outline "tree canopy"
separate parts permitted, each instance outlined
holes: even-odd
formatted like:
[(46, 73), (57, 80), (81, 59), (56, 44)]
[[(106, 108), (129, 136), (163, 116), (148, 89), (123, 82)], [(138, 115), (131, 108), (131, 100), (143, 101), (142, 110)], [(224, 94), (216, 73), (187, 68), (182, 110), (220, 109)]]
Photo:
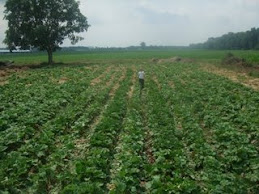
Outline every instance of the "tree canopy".
[(17, 46), (23, 49), (27, 49), (30, 47), (35, 47), (41, 50), (46, 50), (48, 53), (48, 62), (52, 64), (53, 60), (52, 53), (57, 50), (66, 38), (70, 39), (73, 45), (84, 38), (76, 35), (76, 33), (87, 31), (89, 26), (86, 17), (80, 12), (79, 3), (74, 0), (7, 0), (5, 6), (5, 19), (8, 20), (8, 29), (6, 32), (6, 36), (4, 43), (8, 45), (9, 49), (12, 49)]
[(244, 32), (240, 32), (236, 33), (230, 32), (228, 34), (224, 34), (223, 36), (215, 38), (210, 38), (204, 43), (195, 44), (191, 44), (190, 47), (196, 48), (215, 49), (252, 49), (259, 49), (259, 28), (252, 28), (251, 30)]
[(146, 48), (146, 43), (145, 42), (141, 42), (140, 45), (142, 49)]

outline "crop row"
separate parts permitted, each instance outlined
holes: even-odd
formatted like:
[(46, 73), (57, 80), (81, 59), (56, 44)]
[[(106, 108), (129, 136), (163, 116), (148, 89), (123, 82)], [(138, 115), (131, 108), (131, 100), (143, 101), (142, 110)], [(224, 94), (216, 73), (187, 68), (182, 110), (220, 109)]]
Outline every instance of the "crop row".
[[(5, 92), (1, 95), (0, 110), (1, 114), (0, 124), (3, 128), (0, 135), (1, 144), (0, 177), (0, 190), (12, 193), (143, 193), (255, 193), (258, 189), (259, 172), (258, 165), (258, 137), (259, 93), (221, 77), (200, 71), (198, 64), (180, 64), (162, 64), (145, 67), (146, 77), (145, 88), (140, 96), (134, 68), (122, 66), (110, 67), (100, 66), (93, 71), (82, 67), (76, 67), (61, 70), (39, 70), (26, 77), (11, 77), (11, 85), (0, 88)], [(67, 77), (61, 85), (52, 80), (59, 80), (63, 77)], [(4, 97), (14, 94), (13, 102)], [(20, 82), (20, 86), (14, 93), (15, 85)], [(13, 111), (17, 108), (19, 113), (12, 116)], [(53, 79), (47, 81), (48, 72)], [(40, 80), (36, 81), (39, 75), (43, 75)], [(29, 101), (25, 99), (33, 94)], [(32, 86), (29, 82), (36, 82)], [(27, 111), (29, 106), (31, 111)]]
[[(104, 79), (99, 83), (104, 85), (95, 86), (91, 91), (92, 94), (94, 94), (93, 99), (87, 108), (82, 109), (82, 114), (69, 128), (64, 134), (59, 134), (55, 142), (55, 146), (51, 150), (52, 153), (46, 157), (47, 162), (39, 168), (39, 173), (34, 174), (29, 178), (32, 180), (33, 184), (30, 190), (34, 192), (54, 192), (59, 191), (70, 181), (73, 176), (74, 171), (73, 167), (75, 164), (77, 159), (77, 155), (79, 151), (83, 152), (85, 150), (77, 150), (77, 146), (80, 146), (80, 144), (85, 144), (86, 142), (77, 142), (78, 139), (82, 139), (82, 141), (88, 141), (84, 137), (88, 136), (91, 130), (91, 126), (94, 122), (100, 115), (103, 109), (103, 106), (107, 106), (106, 105), (110, 99), (109, 93), (114, 86), (112, 85), (118, 81), (117, 77), (118, 73), (118, 72), (114, 73), (111, 75), (107, 74)], [(71, 114), (75, 114), (77, 112), (68, 112)], [(102, 84), (106, 82), (110, 84)]]
[(111, 193), (139, 193), (145, 191), (145, 167), (147, 164), (147, 160), (144, 153), (145, 137), (145, 129), (142, 112), (141, 111), (142, 107), (139, 105), (141, 102), (139, 98), (139, 90), (135, 84), (133, 92), (133, 95), (129, 98), (128, 103), (128, 110), (126, 115), (124, 119), (123, 128), (122, 132), (121, 132), (118, 144), (116, 148), (116, 152), (113, 163), (111, 174), (111, 181), (107, 186)]
[(121, 131), (124, 116), (125, 116), (127, 109), (126, 97), (125, 97), (129, 87), (130, 77), (132, 75), (132, 71), (127, 70), (126, 77), (120, 84), (119, 88), (118, 88), (112, 101), (104, 112), (100, 122), (95, 128), (92, 136), (89, 143), (89, 147), (86, 154), (84, 158), (76, 162), (76, 172), (75, 176), (70, 178), (71, 182), (64, 188), (63, 193), (69, 193), (73, 192), (76, 193), (101, 193), (106, 191), (106, 185), (109, 181), (110, 177), (110, 173), (111, 163), (113, 159), (114, 155), (114, 148), (116, 147), (116, 143), (118, 139), (118, 136)]
[[(163, 86), (162, 93), (167, 97), (170, 104), (173, 108), (174, 115), (180, 126), (182, 138), (188, 158), (189, 174), (203, 192), (232, 193), (236, 193), (240, 192), (244, 193), (249, 192), (253, 193), (258, 189), (256, 183), (258, 180), (258, 152), (255, 143), (256, 134), (258, 134), (258, 125), (256, 125), (256, 116), (259, 112), (255, 108), (258, 104), (258, 93), (256, 92), (217, 76), (201, 72), (194, 66), (186, 65), (178, 66), (171, 68), (164, 73), (158, 72), (159, 79)], [(192, 69), (192, 73), (185, 74), (181, 72), (187, 71), (188, 69)], [(169, 81), (174, 82), (174, 88), (170, 88)]]
[[(1, 97), (4, 99), (1, 103), (1, 118), (0, 116), (1, 130), (0, 135), (1, 141), (0, 150), (2, 158), (5, 154), (18, 149), (26, 141), (37, 134), (43, 124), (49, 121), (63, 110), (80, 94), (89, 87), (89, 82), (95, 74), (83, 77), (81, 82), (77, 83), (73, 80), (63, 84), (56, 84), (48, 82), (48, 72), (42, 71), (43, 72), (41, 76), (47, 80), (37, 82), (28, 88), (26, 86), (28, 79), (30, 83), (34, 78), (27, 77), (27, 81), (22, 80), (17, 80), (13, 83), (10, 83), (7, 87), (3, 88), (3, 94)], [(24, 85), (24, 87), (20, 86), (24, 91), (17, 91), (14, 93), (12, 92), (16, 90), (11, 87), (15, 85)], [(90, 73), (86, 70), (86, 75)], [(75, 76), (70, 79), (75, 79)], [(9, 97), (13, 98), (11, 101)]]
[[(89, 70), (81, 68), (83, 72), (79, 74), (80, 69), (74, 69), (56, 70), (50, 69), (34, 71), (32, 70), (28, 73), (21, 76), (14, 74), (10, 79), (10, 83), (5, 86), (1, 87), (0, 105), (1, 117), (1, 131), (15, 126), (19, 126), (23, 125), (32, 127), (33, 128), (44, 123), (49, 119), (54, 116), (57, 111), (61, 109), (73, 100), (76, 94), (80, 93), (88, 87), (89, 81), (95, 77), (101, 70), (93, 72)], [(63, 79), (64, 84), (58, 82)]]
[[(29, 139), (25, 141), (23, 145), (14, 151), (8, 153), (2, 161), (1, 159), (1, 185), (5, 188), (10, 189), (10, 185), (17, 185), (11, 189), (14, 190), (26, 187), (32, 183), (29, 182), (36, 182), (30, 178), (35, 174), (38, 174), (40, 178), (40, 176), (44, 176), (44, 173), (40, 174), (40, 167), (44, 165), (48, 162), (47, 157), (52, 154), (52, 150), (55, 150), (56, 137), (62, 136), (64, 134), (70, 133), (72, 127), (75, 123), (84, 113), (86, 108), (93, 102), (97, 99), (101, 101), (107, 97), (107, 93), (103, 93), (103, 99), (95, 96), (99, 95), (94, 88), (86, 88), (84, 86), (82, 91), (78, 96), (78, 93), (75, 93), (74, 101), (72, 101), (61, 111), (52, 119), (42, 125), (35, 133), (34, 137)], [(82, 87), (82, 85), (78, 84), (78, 87)], [(82, 82), (87, 81), (83, 79)], [(107, 76), (107, 80), (108, 78), (111, 76)], [(87, 82), (83, 84), (87, 85)], [(68, 143), (67, 145), (71, 147)]]
[(161, 85), (156, 79), (156, 75), (152, 75), (153, 79), (150, 79), (150, 85), (149, 90), (147, 94), (147, 106), (146, 108), (148, 116), (148, 126), (150, 130), (152, 135), (153, 153), (155, 160), (147, 169), (147, 174), (149, 175), (149, 179), (146, 186), (149, 193), (165, 193), (172, 192), (170, 193), (187, 192), (198, 192), (198, 187), (189, 175), (187, 170), (189, 167), (187, 164), (187, 157), (184, 151), (183, 147), (183, 143), (181, 141), (181, 136), (177, 133), (175, 125), (174, 116), (172, 111), (172, 107), (168, 106), (167, 98), (166, 97), (168, 94), (161, 90)]

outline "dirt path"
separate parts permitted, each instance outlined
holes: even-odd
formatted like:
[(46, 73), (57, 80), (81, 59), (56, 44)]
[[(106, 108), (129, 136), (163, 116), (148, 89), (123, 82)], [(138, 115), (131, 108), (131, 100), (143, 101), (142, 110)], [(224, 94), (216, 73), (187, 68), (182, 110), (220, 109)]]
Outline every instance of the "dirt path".
[[(145, 133), (145, 143), (144, 147), (145, 151), (144, 152), (147, 158), (149, 164), (151, 164), (155, 163), (155, 157), (153, 153), (153, 135), (151, 130), (149, 129), (148, 124), (148, 119), (147, 110), (148, 112), (147, 102), (144, 101), (142, 106), (141, 111), (143, 118), (144, 127)], [(159, 88), (160, 91), (161, 87), (161, 86), (156, 76), (154, 75), (152, 76), (153, 80)], [(142, 99), (147, 99), (148, 92), (147, 90), (144, 94), (144, 98)]]
[(147, 125), (147, 120), (148, 119), (144, 118), (145, 132), (146, 130), (145, 137), (145, 153), (147, 157), (149, 165), (150, 164), (156, 163), (155, 162), (155, 158), (153, 152), (153, 145), (152, 138), (153, 138), (150, 130)]
[(203, 71), (211, 73), (225, 77), (233, 81), (234, 82), (240, 83), (246, 86), (247, 87), (253, 88), (255, 90), (259, 91), (259, 78), (254, 78), (249, 76), (245, 73), (238, 73), (234, 71), (229, 70), (224, 68), (220, 68), (215, 66), (211, 64), (204, 64), (206, 65), (202, 65), (201, 68)]
[(156, 84), (158, 87), (160, 91), (162, 87), (161, 86), (160, 82), (159, 82), (157, 77), (154, 73), (152, 76), (153, 80)]
[(135, 72), (136, 72), (136, 68), (134, 65), (132, 68), (133, 73), (134, 71), (131, 81), (132, 84), (128, 93), (128, 99), (131, 99), (133, 95), (133, 93), (135, 89), (137, 76)]
[(91, 81), (90, 85), (95, 86), (95, 85), (100, 83), (107, 74), (111, 71), (113, 67), (111, 66), (109, 66), (103, 73)]

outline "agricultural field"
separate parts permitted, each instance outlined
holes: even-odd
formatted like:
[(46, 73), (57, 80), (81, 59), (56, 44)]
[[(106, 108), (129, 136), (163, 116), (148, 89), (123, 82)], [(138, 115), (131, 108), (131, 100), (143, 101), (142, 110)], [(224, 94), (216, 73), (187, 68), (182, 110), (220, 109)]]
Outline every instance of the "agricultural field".
[[(230, 52), (245, 59), (249, 62), (259, 65), (259, 58), (258, 51), (236, 50), (227, 51), (223, 50), (209, 50), (187, 49), (166, 49), (164, 50), (154, 50), (122, 51), (104, 51), (72, 52), (58, 52), (54, 53), (54, 61), (58, 63), (84, 63), (91, 62), (91, 64), (95, 62), (103, 62), (107, 63), (107, 61), (117, 62), (126, 61), (135, 62), (139, 62), (146, 61), (152, 58), (169, 58), (173, 56), (180, 56), (178, 57), (197, 59), (200, 61), (213, 62), (218, 62), (223, 58), (226, 53)], [(22, 54), (6, 54), (0, 55), (0, 61), (8, 60), (12, 60), (16, 62), (20, 65), (29, 64), (38, 64), (47, 61), (47, 57), (46, 52), (38, 52), (40, 53)]]
[[(259, 105), (258, 78), (251, 78), (243, 73), (232, 72), (228, 69), (224, 70), (217, 64), (224, 55), (224, 51), (177, 51), (118, 52), (114, 53), (57, 53), (54, 59), (60, 63), (51, 66), (39, 64), (45, 60), (45, 55), (16, 55), (11, 57), (7, 55), (0, 56), (0, 60), (15, 60), (16, 68), (1, 71), (0, 93), (0, 193), (145, 193), (259, 193), (259, 159), (258, 155), (259, 141)], [(235, 51), (234, 53), (258, 64), (257, 52)], [(137, 73), (140, 68), (144, 69), (146, 76), (144, 90), (140, 93)], [(166, 59), (179, 55), (185, 59), (178, 62), (163, 60), (157, 63), (151, 62), (153, 58)], [(232, 78), (235, 73), (236, 79)]]

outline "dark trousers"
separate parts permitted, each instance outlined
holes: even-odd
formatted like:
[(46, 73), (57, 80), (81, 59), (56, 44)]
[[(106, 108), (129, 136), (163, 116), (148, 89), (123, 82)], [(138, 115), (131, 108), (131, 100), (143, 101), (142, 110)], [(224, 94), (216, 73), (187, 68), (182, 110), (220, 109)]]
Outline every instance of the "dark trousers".
[(140, 87), (141, 91), (144, 87), (144, 79), (139, 79)]

